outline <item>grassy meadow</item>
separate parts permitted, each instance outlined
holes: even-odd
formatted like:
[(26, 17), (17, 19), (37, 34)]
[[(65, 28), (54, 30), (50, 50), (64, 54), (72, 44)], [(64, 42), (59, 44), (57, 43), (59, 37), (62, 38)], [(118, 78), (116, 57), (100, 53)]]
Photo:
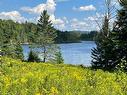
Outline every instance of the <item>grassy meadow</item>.
[(3, 58), (4, 57), (0, 58), (1, 63), (0, 68), (0, 95), (126, 95), (127, 93), (127, 74), (121, 72), (113, 73), (105, 72), (101, 70), (99, 70), (95, 71), (88, 68), (83, 68), (79, 66), (75, 66), (62, 64), (41, 63), (33, 63), (21, 62), (20, 60), (16, 60), (5, 57)]

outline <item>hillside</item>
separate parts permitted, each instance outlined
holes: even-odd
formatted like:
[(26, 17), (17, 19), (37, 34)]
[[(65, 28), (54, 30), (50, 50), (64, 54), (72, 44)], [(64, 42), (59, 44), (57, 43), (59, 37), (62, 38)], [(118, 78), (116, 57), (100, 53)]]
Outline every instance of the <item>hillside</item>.
[(105, 72), (101, 70), (94, 71), (87, 68), (82, 68), (79, 66), (75, 66), (62, 64), (60, 65), (46, 63), (48, 64), (40, 63), (30, 63), (22, 62), (18, 60), (14, 60), (9, 58), (3, 57), (5, 58), (0, 58), (1, 65), (0, 68), (0, 95), (126, 95), (127, 93), (127, 75), (124, 73), (113, 73)]

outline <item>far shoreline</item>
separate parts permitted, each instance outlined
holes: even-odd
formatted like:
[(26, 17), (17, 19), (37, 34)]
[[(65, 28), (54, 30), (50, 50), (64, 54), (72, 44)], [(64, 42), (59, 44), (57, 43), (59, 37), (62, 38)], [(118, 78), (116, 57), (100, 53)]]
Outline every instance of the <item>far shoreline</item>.
[[(94, 42), (94, 40), (80, 40), (82, 41), (72, 42), (67, 42), (55, 43), (56, 44), (68, 44), (77, 43), (81, 43), (85, 41), (92, 42)], [(26, 42), (27, 43), (21, 43), (21, 45), (30, 45), (30, 44)]]

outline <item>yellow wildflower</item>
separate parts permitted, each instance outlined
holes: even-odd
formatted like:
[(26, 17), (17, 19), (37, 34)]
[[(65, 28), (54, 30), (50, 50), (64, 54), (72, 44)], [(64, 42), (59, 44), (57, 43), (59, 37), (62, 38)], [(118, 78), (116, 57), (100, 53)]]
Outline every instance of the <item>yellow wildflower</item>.
[(5, 76), (4, 81), (7, 88), (9, 86), (11, 82), (11, 78), (10, 77), (6, 77)]
[(82, 78), (78, 73), (74, 73), (73, 77), (74, 76), (77, 80), (82, 80)]
[(21, 78), (21, 82), (24, 83), (28, 82), (27, 81), (27, 79), (25, 78)]
[(40, 93), (36, 93), (35, 95), (42, 95)]
[(51, 93), (54, 94), (58, 94), (58, 92), (57, 88), (53, 87), (51, 87)]

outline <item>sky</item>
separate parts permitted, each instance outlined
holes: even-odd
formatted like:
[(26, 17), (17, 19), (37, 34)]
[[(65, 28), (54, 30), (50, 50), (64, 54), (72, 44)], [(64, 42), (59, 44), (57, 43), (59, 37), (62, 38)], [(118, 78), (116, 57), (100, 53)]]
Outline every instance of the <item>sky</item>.
[[(43, 10), (47, 10), (49, 15), (50, 15), (50, 19), (52, 22), (55, 28), (65, 31), (66, 30), (74, 30), (87, 31), (98, 30), (99, 28), (95, 21), (96, 20), (99, 22), (101, 22), (105, 12), (105, 4), (104, 0), (0, 0), (0, 19), (10, 19), (20, 23), (27, 21), (30, 22), (37, 23), (38, 20), (40, 15)], [(112, 4), (116, 4), (114, 5), (117, 6), (116, 0), (112, 0)]]

